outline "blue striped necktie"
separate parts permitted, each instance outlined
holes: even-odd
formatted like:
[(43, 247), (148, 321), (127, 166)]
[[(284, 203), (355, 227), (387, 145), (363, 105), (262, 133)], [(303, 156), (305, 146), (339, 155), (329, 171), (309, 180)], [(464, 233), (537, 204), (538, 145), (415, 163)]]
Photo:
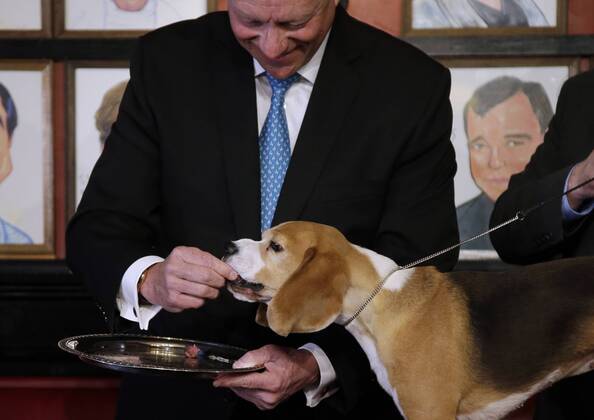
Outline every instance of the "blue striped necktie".
[(259, 138), (261, 187), (261, 230), (263, 231), (271, 227), (272, 220), (275, 213), (277, 203), (291, 156), (290, 141), (284, 105), (285, 95), (291, 85), (301, 76), (297, 73), (285, 79), (277, 79), (269, 74), (264, 73), (272, 89), (271, 105)]

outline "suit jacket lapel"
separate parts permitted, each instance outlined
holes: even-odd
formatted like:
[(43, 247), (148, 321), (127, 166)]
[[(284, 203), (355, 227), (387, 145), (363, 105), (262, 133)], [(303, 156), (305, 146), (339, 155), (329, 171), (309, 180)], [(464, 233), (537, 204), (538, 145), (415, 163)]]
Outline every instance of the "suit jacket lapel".
[(272, 225), (291, 220), (298, 220), (316, 183), (340, 131), (341, 126), (351, 104), (357, 95), (359, 80), (350, 63), (359, 53), (358, 43), (350, 41), (350, 19), (341, 7), (337, 7), (336, 17), (301, 128), (291, 159), (280, 195)]
[(237, 237), (260, 238), (260, 179), (256, 98), (253, 63), (252, 58), (234, 39), (229, 26), (220, 30), (217, 37), (225, 45), (217, 46), (211, 66), (211, 75), (214, 91), (217, 121), (222, 140), (224, 158), (223, 163), (227, 179), (228, 191), (233, 212)]

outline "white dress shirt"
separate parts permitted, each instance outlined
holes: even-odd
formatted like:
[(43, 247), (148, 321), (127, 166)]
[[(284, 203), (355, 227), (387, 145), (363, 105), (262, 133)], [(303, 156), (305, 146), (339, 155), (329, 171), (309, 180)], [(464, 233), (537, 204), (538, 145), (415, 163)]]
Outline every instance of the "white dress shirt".
[[(328, 33), (313, 57), (298, 72), (301, 77), (293, 83), (286, 93), (285, 98), (285, 110), (292, 154), (296, 142), (325, 50), (329, 35)], [(163, 261), (163, 257), (155, 256), (146, 256), (135, 261), (125, 272), (116, 298), (116, 302), (121, 316), (131, 321), (138, 322), (141, 329), (147, 329), (150, 321), (162, 308), (157, 305), (139, 305), (137, 289), (137, 283), (143, 271), (154, 264)], [(304, 389), (308, 406), (313, 407), (325, 398), (333, 394), (338, 389), (333, 384), (336, 379), (336, 374), (329, 359), (320, 347), (311, 342), (300, 348), (310, 351), (317, 361), (320, 372), (320, 381), (317, 387)], [(272, 89), (264, 75), (265, 71), (258, 61), (254, 59), (255, 82), (258, 120), (258, 131), (261, 132), (271, 104)]]

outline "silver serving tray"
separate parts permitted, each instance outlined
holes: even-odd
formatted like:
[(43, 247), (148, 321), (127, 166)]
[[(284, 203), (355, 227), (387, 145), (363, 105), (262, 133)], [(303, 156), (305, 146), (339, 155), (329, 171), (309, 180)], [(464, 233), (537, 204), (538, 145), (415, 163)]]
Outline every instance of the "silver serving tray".
[[(212, 378), (221, 373), (243, 373), (263, 370), (264, 366), (259, 366), (236, 369), (232, 367), (233, 363), (245, 353), (245, 349), (232, 346), (193, 340), (153, 336), (118, 334), (93, 334), (70, 337), (60, 340), (58, 344), (59, 348), (78, 357), (85, 362), (101, 367), (117, 371), (129, 373), (144, 373), (160, 375), (185, 375), (203, 378)], [(186, 346), (196, 344), (200, 351), (196, 359), (187, 358), (185, 354)]]

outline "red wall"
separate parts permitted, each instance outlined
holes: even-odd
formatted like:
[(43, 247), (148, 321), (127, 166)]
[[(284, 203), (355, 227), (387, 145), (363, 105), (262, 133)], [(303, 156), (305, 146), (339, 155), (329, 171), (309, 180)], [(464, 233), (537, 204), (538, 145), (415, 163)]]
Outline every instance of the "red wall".
[(589, 34), (594, 34), (594, 2), (591, 0), (569, 0), (568, 15), (568, 34), (576, 35)]

